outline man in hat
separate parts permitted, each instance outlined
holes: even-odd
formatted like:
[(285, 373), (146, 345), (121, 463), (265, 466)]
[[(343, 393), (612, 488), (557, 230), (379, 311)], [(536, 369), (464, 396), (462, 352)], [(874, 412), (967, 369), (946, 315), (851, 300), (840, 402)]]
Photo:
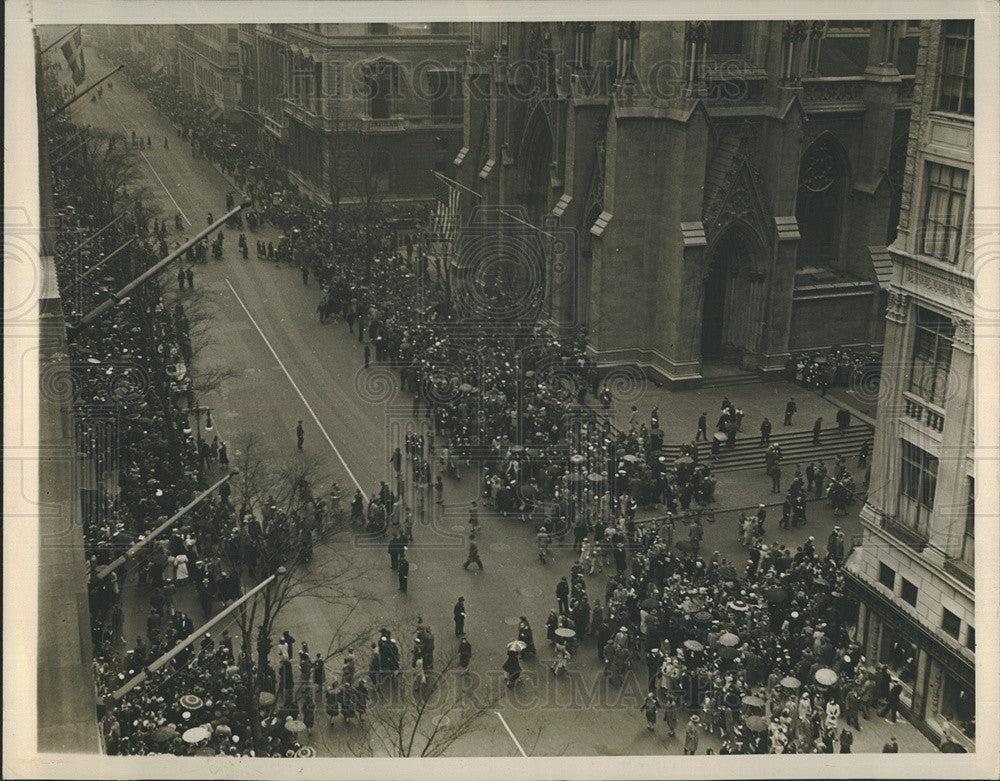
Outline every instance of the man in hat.
[(792, 417), (797, 410), (797, 406), (793, 398), (790, 398), (785, 407), (784, 424), (786, 426), (792, 425)]
[(707, 441), (707, 412), (702, 412), (698, 420), (696, 437), (695, 441), (703, 440)]
[(400, 555), (397, 566), (397, 574), (399, 586), (399, 591), (407, 592), (408, 577), (410, 566), (406, 554), (408, 547), (404, 546)]
[(299, 451), (303, 451), (304, 435), (304, 431), (302, 423), (302, 420), (299, 420), (296, 427), (297, 447)]
[(889, 741), (884, 744), (882, 751), (882, 753), (898, 753), (899, 749), (898, 744), (896, 738), (892, 736)]
[(684, 746), (683, 751), (684, 755), (692, 755), (696, 754), (698, 748), (699, 738), (698, 725), (700, 721), (699, 715), (692, 715), (685, 730)]
[(766, 416), (760, 425), (760, 438), (759, 447), (764, 447), (768, 445), (772, 429), (772, 424)]
[(822, 427), (822, 418), (820, 417), (816, 419), (814, 424), (812, 434), (813, 432), (812, 445), (818, 445), (820, 444), (819, 440)]
[(466, 609), (464, 601), (464, 596), (460, 596), (454, 607), (453, 612), (455, 628), (455, 635), (458, 639), (464, 636), (464, 626), (466, 615)]

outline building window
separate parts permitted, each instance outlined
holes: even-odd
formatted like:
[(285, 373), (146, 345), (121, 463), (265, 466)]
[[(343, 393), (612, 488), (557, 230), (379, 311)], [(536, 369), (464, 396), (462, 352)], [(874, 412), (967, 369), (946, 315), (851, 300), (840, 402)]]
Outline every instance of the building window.
[(742, 54), (743, 46), (743, 36), (744, 22), (738, 21), (715, 21), (711, 24), (708, 43), (708, 54), (721, 56)]
[(900, 680), (904, 685), (912, 687), (916, 678), (917, 669), (918, 649), (916, 645), (908, 640), (901, 637), (899, 632), (883, 621), (880, 642), (879, 661), (887, 666)]
[(965, 736), (971, 739), (975, 740), (975, 691), (946, 673), (943, 676), (940, 715), (959, 728)]
[(895, 586), (895, 571), (884, 563), (880, 562), (879, 565), (879, 582), (891, 591), (893, 591)]
[(846, 195), (847, 169), (844, 153), (838, 142), (831, 136), (825, 135), (810, 146), (803, 158), (800, 167), (798, 192), (796, 202), (796, 216), (799, 226), (801, 238), (799, 243), (797, 264), (799, 268), (828, 267), (834, 265), (838, 259), (843, 206)]
[(235, 28), (231, 28), (227, 30), (227, 40), (229, 44), (234, 44), (238, 42), (238, 30)]
[(961, 624), (960, 618), (946, 608), (942, 608), (942, 619), (941, 626), (942, 630), (950, 636), (957, 640), (960, 634)]
[(369, 116), (374, 119), (382, 119), (389, 118), (394, 112), (396, 97), (398, 93), (398, 71), (395, 64), (385, 61), (367, 64), (364, 70), (364, 78), (369, 107)]
[(967, 629), (966, 642), (966, 646), (970, 651), (975, 652), (975, 629), (973, 626), (969, 625)]
[(965, 526), (962, 544), (961, 557), (962, 561), (974, 567), (974, 538), (975, 516), (975, 485), (973, 477), (968, 477), (968, 496), (965, 520)]
[(926, 533), (926, 528), (929, 516), (933, 509), (938, 465), (938, 459), (907, 441), (902, 439), (902, 461), (900, 475), (900, 519), (906, 525), (922, 533)]
[(900, 596), (902, 600), (915, 607), (917, 602), (918, 588), (906, 578), (902, 578)]
[(910, 380), (908, 390), (929, 402), (941, 406), (945, 404), (955, 328), (950, 318), (919, 306), (915, 310), (915, 329)]
[(432, 22), (430, 25), (430, 35), (448, 35), (451, 31), (451, 25), (447, 22)]
[(973, 24), (971, 20), (949, 20), (944, 22), (944, 34), (940, 84), (937, 110), (973, 115), (974, 92), (973, 83), (974, 54)]
[(634, 82), (636, 78), (635, 58), (636, 54), (636, 44), (639, 32), (638, 23), (634, 22), (627, 22), (618, 24), (616, 59), (616, 83)]
[(961, 244), (962, 228), (969, 172), (964, 169), (928, 162), (925, 175), (926, 189), (920, 251), (924, 254), (952, 263), (957, 262)]
[(368, 26), (368, 34), (374, 36), (390, 35), (390, 24), (386, 23), (370, 23)]
[(592, 53), (594, 22), (578, 22), (575, 26), (574, 52), (573, 59), (573, 67), (580, 70), (586, 71), (590, 69), (592, 62)]

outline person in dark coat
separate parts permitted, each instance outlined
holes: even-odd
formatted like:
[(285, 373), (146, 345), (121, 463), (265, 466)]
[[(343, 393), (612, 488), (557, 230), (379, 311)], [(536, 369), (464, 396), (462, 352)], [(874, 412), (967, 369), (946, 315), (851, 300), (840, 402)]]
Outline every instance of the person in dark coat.
[(459, 638), (464, 637), (464, 627), (466, 615), (466, 610), (464, 601), (464, 597), (460, 596), (454, 607), (453, 611), (455, 628), (455, 636)]
[(569, 585), (565, 576), (563, 576), (557, 585), (555, 593), (557, 599), (559, 612), (561, 614), (567, 614), (569, 611)]
[(458, 661), (464, 675), (467, 673), (472, 654), (472, 648), (466, 636), (463, 634), (460, 640), (458, 651)]
[(813, 429), (813, 434), (812, 445), (819, 445), (819, 441), (822, 425), (822, 418), (817, 418), (814, 424)]
[(517, 651), (511, 648), (507, 649), (507, 658), (502, 667), (506, 674), (506, 683), (507, 687), (513, 687), (519, 678), (522, 670), (520, 665)]
[(878, 715), (884, 718), (888, 716), (886, 720), (896, 724), (902, 689), (902, 685), (898, 680), (894, 680), (887, 697), (885, 705)]
[(406, 548), (404, 547), (399, 559), (398, 564), (397, 571), (399, 587), (400, 591), (406, 592), (407, 590), (408, 577), (410, 566), (405, 552)]
[(797, 406), (793, 398), (790, 398), (785, 407), (784, 424), (786, 426), (792, 425), (792, 417), (797, 410)]

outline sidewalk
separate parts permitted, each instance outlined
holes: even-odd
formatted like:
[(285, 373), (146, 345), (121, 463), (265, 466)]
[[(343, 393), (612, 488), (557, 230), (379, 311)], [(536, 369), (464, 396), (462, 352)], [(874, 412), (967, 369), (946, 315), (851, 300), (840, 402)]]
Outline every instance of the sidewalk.
[[(678, 444), (692, 441), (696, 436), (699, 414), (706, 412), (709, 435), (715, 432), (724, 397), (728, 397), (744, 414), (741, 437), (757, 437), (764, 417), (768, 417), (772, 425), (772, 437), (781, 433), (811, 431), (817, 418), (822, 417), (824, 427), (835, 426), (837, 410), (848, 402), (821, 397), (799, 385), (778, 379), (738, 385), (729, 390), (722, 387), (701, 388), (673, 391), (645, 379), (632, 393), (613, 400), (614, 423), (623, 430), (628, 430), (632, 405), (638, 408), (638, 422), (650, 426), (650, 413), (654, 406), (658, 407), (660, 427), (664, 434), (664, 444)], [(783, 426), (785, 405), (793, 397), (798, 407), (791, 426)]]

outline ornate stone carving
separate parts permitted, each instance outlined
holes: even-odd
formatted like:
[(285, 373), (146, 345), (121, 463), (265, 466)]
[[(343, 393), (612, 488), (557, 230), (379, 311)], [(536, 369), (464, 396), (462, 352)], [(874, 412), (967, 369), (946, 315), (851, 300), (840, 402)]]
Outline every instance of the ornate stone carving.
[(928, 273), (919, 273), (917, 269), (907, 268), (905, 278), (906, 282), (918, 287), (922, 287), (939, 294), (952, 301), (959, 302), (971, 307), (973, 303), (973, 294), (971, 290), (951, 284)]
[(837, 151), (828, 136), (810, 149), (803, 163), (800, 179), (801, 185), (813, 192), (821, 192), (826, 190), (836, 181), (839, 163)]
[(971, 320), (959, 317), (952, 318), (955, 329), (954, 340), (956, 344), (967, 347), (971, 352), (973, 346), (974, 332), (974, 325)]
[(710, 28), (710, 23), (706, 21), (696, 21), (688, 23), (685, 35), (687, 41), (699, 44), (707, 41)]
[(805, 41), (810, 31), (809, 23), (805, 21), (788, 21), (784, 23), (783, 34), (783, 40), (799, 42)]
[(808, 104), (827, 103), (853, 103), (862, 101), (864, 85), (858, 81), (847, 81), (821, 82), (803, 80), (802, 85), (803, 89), (802, 96), (803, 102)]
[(639, 23), (634, 21), (629, 22), (620, 22), (617, 26), (617, 37), (623, 39), (634, 39), (638, 38), (639, 32)]
[(905, 323), (906, 319), (906, 312), (909, 301), (909, 295), (896, 291), (890, 291), (888, 296), (886, 314), (887, 319), (900, 324)]

